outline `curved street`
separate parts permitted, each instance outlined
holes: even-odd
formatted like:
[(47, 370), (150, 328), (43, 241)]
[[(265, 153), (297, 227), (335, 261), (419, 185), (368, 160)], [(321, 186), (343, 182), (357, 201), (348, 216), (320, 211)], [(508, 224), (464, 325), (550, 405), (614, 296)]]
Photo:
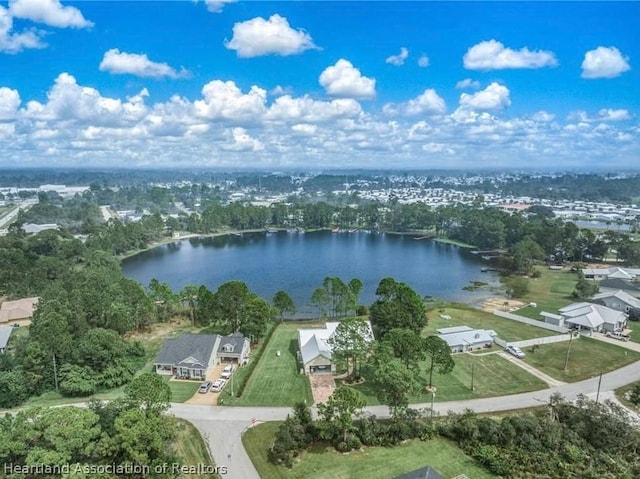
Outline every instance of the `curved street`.
[[(255, 422), (282, 420), (292, 411), (290, 407), (240, 407), (192, 405), (172, 403), (170, 411), (175, 416), (192, 422), (199, 430), (208, 444), (216, 465), (227, 466), (228, 473), (224, 476), (233, 479), (260, 479), (242, 444), (241, 437), (243, 432)], [(573, 400), (580, 394), (592, 396), (598, 393), (599, 375), (586, 380), (532, 392), (505, 396), (460, 401), (434, 402), (434, 412), (445, 415), (448, 411), (459, 412), (469, 409), (482, 413), (502, 411), (533, 407), (548, 403), (550, 396), (555, 393), (559, 393), (568, 400)], [(600, 387), (601, 398), (610, 397), (612, 391), (633, 382), (640, 380), (640, 361), (603, 375)], [(379, 417), (388, 417), (387, 406), (368, 406), (364, 410)], [(412, 404), (413, 408), (430, 408), (430, 404)]]

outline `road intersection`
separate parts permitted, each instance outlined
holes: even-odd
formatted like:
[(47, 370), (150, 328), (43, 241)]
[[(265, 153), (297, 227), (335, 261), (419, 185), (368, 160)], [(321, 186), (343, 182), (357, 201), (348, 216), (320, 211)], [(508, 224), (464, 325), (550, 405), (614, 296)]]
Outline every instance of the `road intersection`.
[[(178, 403), (172, 403), (170, 411), (175, 416), (192, 422), (198, 429), (207, 443), (217, 465), (227, 466), (228, 473), (225, 477), (233, 479), (261, 479), (242, 445), (241, 435), (256, 422), (283, 420), (292, 412), (290, 407), (238, 407), (193, 405)], [(460, 401), (438, 402), (434, 403), (434, 413), (445, 414), (449, 412), (461, 412), (469, 408), (480, 413), (506, 411), (539, 406), (548, 403), (551, 396), (557, 392), (567, 400), (574, 400), (579, 395), (586, 395), (592, 397), (600, 391), (600, 398), (611, 397), (612, 391), (633, 382), (640, 380), (640, 361), (603, 375), (601, 381), (599, 376), (574, 383), (570, 383), (532, 392), (505, 396)], [(370, 406), (365, 408), (366, 412), (382, 418), (388, 416), (387, 406)], [(412, 407), (418, 409), (430, 407), (430, 404), (413, 404)]]

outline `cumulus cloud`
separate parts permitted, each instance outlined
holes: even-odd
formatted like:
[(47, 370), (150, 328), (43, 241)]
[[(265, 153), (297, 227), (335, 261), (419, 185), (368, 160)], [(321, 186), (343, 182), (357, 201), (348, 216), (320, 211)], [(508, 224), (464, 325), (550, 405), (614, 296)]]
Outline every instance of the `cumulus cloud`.
[(245, 128), (239, 127), (235, 127), (228, 131), (229, 141), (228, 143), (221, 145), (221, 149), (228, 151), (242, 152), (253, 151), (259, 151), (264, 149), (264, 145), (257, 139), (250, 136)]
[(19, 92), (15, 90), (5, 87), (0, 87), (0, 120), (10, 119), (14, 118), (17, 112), (21, 102)]
[(225, 48), (236, 51), (238, 57), (246, 58), (270, 55), (286, 56), (299, 54), (307, 50), (317, 48), (310, 35), (301, 29), (296, 30), (290, 27), (287, 19), (275, 13), (267, 20), (257, 17), (244, 22), (234, 23), (233, 34), (231, 41), (225, 41)]
[[(300, 167), (308, 164), (318, 168), (342, 167), (357, 168), (385, 164), (392, 158), (396, 167), (422, 167), (426, 158), (433, 167), (479, 168), (485, 164), (495, 167), (534, 164), (538, 167), (584, 167), (610, 161), (621, 167), (634, 165), (640, 152), (640, 128), (631, 111), (606, 107), (592, 112), (575, 112), (571, 119), (557, 120), (547, 111), (529, 112), (519, 116), (514, 112), (504, 118), (499, 109), (485, 110), (479, 107), (506, 105), (508, 96), (497, 83), (486, 88), (499, 100), (481, 101), (469, 93), (467, 101), (450, 114), (438, 113), (444, 109), (436, 93), (426, 90), (416, 97), (395, 105), (394, 116), (383, 115), (375, 104), (365, 111), (354, 98), (319, 100), (309, 96), (295, 97), (290, 94), (274, 98), (257, 86), (243, 90), (234, 83), (214, 79), (202, 87), (202, 96), (193, 100), (177, 95), (163, 102), (151, 102), (146, 88), (126, 98), (110, 98), (94, 88), (80, 84), (69, 73), (61, 73), (50, 88), (43, 102), (31, 100), (13, 89), (0, 86), (0, 147), (5, 165), (103, 165), (115, 160), (114, 166), (136, 167), (185, 165), (219, 167)], [(425, 112), (423, 116), (406, 116), (410, 111)]]
[(582, 72), (581, 77), (586, 79), (613, 78), (619, 76), (630, 69), (629, 58), (624, 56), (616, 47), (606, 47), (600, 46), (595, 49), (586, 52), (582, 65)]
[(509, 89), (503, 85), (493, 82), (483, 90), (477, 92), (473, 94), (462, 93), (460, 97), (459, 104), (464, 107), (468, 107), (481, 110), (502, 109), (509, 106), (511, 102), (509, 97), (510, 93)]
[(402, 46), (398, 55), (392, 55), (386, 58), (385, 62), (392, 65), (397, 66), (402, 66), (409, 55), (408, 49)]
[(0, 5), (0, 52), (14, 54), (26, 49), (44, 48), (46, 46), (41, 40), (40, 33), (34, 30), (27, 30), (20, 33), (12, 32), (13, 28), (13, 19), (9, 11)]
[(203, 99), (194, 101), (196, 116), (212, 120), (254, 121), (257, 117), (259, 119), (265, 111), (265, 107), (267, 92), (263, 89), (256, 86), (252, 86), (248, 93), (244, 94), (236, 85), (233, 81), (229, 81), (213, 80), (205, 85), (202, 89), (202, 93)]
[(334, 66), (327, 67), (321, 74), (319, 78), (320, 85), (324, 87), (327, 94), (333, 96), (357, 98), (372, 98), (376, 96), (375, 88), (376, 80), (362, 75), (359, 69), (355, 68), (352, 63), (344, 59), (339, 59)]
[(541, 122), (545, 123), (553, 121), (555, 119), (555, 115), (551, 113), (550, 113), (543, 110), (537, 112), (531, 116), (531, 119), (537, 122)]
[(457, 82), (455, 87), (458, 89), (469, 89), (471, 88), (476, 89), (480, 87), (480, 83), (477, 81), (473, 80), (469, 78), (467, 78)]
[(418, 60), (418, 66), (422, 68), (425, 68), (429, 66), (430, 62), (429, 58), (426, 54), (422, 54)]
[(225, 5), (236, 2), (236, 0), (205, 0), (205, 3), (207, 7), (208, 11), (212, 12), (213, 13), (221, 13)]
[(9, 5), (9, 10), (12, 16), (16, 18), (26, 19), (51, 26), (61, 28), (86, 28), (91, 27), (95, 24), (85, 18), (79, 9), (69, 6), (64, 6), (57, 0), (10, 0)]
[(473, 70), (523, 69), (533, 69), (556, 66), (558, 63), (553, 52), (540, 50), (532, 51), (525, 47), (519, 50), (515, 50), (506, 47), (500, 42), (493, 39), (481, 42), (469, 48), (463, 58), (464, 67)]
[(265, 116), (266, 120), (293, 120), (299, 122), (321, 122), (343, 118), (355, 118), (362, 114), (361, 106), (356, 100), (348, 98), (338, 99), (330, 101), (321, 101), (315, 100), (306, 95), (299, 98), (294, 98), (288, 94), (277, 98), (270, 107)]
[(403, 115), (408, 116), (442, 114), (446, 111), (446, 104), (444, 99), (440, 97), (434, 89), (427, 89), (417, 97), (406, 102), (407, 103), (396, 104), (388, 103), (383, 108), (383, 112), (389, 115)]
[(605, 121), (625, 121), (631, 119), (631, 116), (628, 110), (624, 109), (600, 109), (598, 112), (598, 116)]
[(106, 71), (113, 74), (130, 74), (141, 77), (162, 78), (160, 77), (178, 78), (188, 76), (188, 72), (184, 69), (177, 71), (165, 63), (161, 63), (150, 61), (146, 54), (141, 54), (121, 52), (117, 48), (108, 50), (105, 54), (99, 66), (100, 71)]

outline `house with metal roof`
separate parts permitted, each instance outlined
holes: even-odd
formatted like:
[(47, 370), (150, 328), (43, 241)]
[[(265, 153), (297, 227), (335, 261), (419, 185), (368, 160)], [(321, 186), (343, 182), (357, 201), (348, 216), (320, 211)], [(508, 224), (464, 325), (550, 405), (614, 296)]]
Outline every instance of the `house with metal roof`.
[(0, 354), (3, 354), (5, 351), (11, 334), (14, 328), (12, 327), (2, 326), (4, 327), (0, 327)]
[(463, 352), (490, 347), (494, 344), (494, 339), (497, 335), (495, 331), (482, 329), (474, 329), (468, 326), (459, 326), (437, 329), (438, 337), (445, 341), (451, 348), (452, 352)]
[(563, 308), (559, 309), (558, 313), (562, 320), (560, 326), (566, 326), (580, 331), (597, 332), (608, 332), (621, 331), (625, 329), (628, 317), (625, 313), (608, 307), (604, 305), (584, 302), (580, 302), (571, 304)]
[(608, 291), (597, 294), (590, 300), (596, 303), (601, 304), (610, 308), (627, 313), (628, 313), (632, 310), (640, 310), (640, 299), (637, 298), (622, 290), (619, 290), (614, 292)]
[(179, 378), (192, 379), (204, 379), (210, 368), (221, 362), (234, 362), (241, 365), (249, 361), (250, 348), (248, 339), (238, 333), (227, 336), (184, 333), (177, 338), (166, 339), (154, 362), (155, 371), (159, 374), (175, 376)]
[[(298, 341), (299, 345), (298, 358), (301, 363), (304, 374), (311, 374), (324, 372), (329, 373), (336, 373), (336, 366), (332, 360), (332, 347), (330, 342), (340, 322), (327, 322), (324, 328), (310, 329), (298, 329)], [(373, 341), (374, 336), (372, 331), (370, 322), (366, 321), (368, 328), (367, 341)]]
[(603, 280), (606, 279), (622, 279), (629, 280), (640, 279), (640, 269), (632, 268), (610, 267), (612, 268), (590, 268), (582, 269), (582, 273), (585, 279)]
[(640, 281), (635, 281), (623, 279), (615, 278), (611, 278), (600, 281), (599, 286), (599, 292), (613, 292), (621, 290), (637, 298), (640, 298)]

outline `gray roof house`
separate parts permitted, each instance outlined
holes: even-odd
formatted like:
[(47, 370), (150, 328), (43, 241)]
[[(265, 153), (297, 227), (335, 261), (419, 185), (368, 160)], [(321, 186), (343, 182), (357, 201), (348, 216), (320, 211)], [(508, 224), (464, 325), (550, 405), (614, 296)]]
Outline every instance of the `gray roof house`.
[(640, 310), (640, 299), (637, 298), (622, 290), (619, 290), (614, 292), (603, 292), (595, 295), (592, 299), (593, 302), (600, 304), (619, 311), (628, 312), (634, 309)]
[(425, 466), (423, 468), (409, 472), (400, 476), (396, 476), (395, 479), (443, 479), (445, 478), (434, 469), (430, 466)]
[[(304, 374), (309, 374), (325, 372), (336, 373), (336, 367), (332, 360), (332, 348), (329, 341), (333, 336), (337, 327), (340, 322), (327, 322), (324, 328), (312, 329), (298, 329), (298, 340), (299, 346), (298, 359), (302, 364)], [(370, 322), (366, 321), (368, 328), (367, 341), (373, 341), (374, 338)]]
[(164, 375), (172, 375), (178, 378), (193, 379), (204, 379), (209, 369), (223, 360), (228, 361), (234, 361), (241, 365), (249, 361), (249, 341), (239, 333), (235, 333), (229, 336), (184, 333), (179, 338), (166, 339), (154, 363), (156, 373)]
[(581, 331), (598, 332), (610, 332), (623, 330), (626, 326), (627, 322), (627, 315), (620, 311), (598, 304), (581, 302), (571, 304), (559, 310), (559, 316), (561, 316), (568, 327), (572, 327)]
[(484, 348), (491, 347), (494, 342), (494, 337), (498, 335), (493, 330), (475, 329), (468, 326), (459, 326), (437, 329), (438, 337), (444, 340), (451, 348), (453, 352), (461, 352)]
[(4, 327), (0, 327), (0, 354), (4, 353), (8, 343), (11, 334), (14, 328), (13, 327), (9, 327), (3, 326)]
[(632, 280), (640, 277), (640, 269), (625, 268), (617, 267), (612, 267), (610, 268), (587, 268), (582, 270), (582, 273), (585, 279), (603, 280), (606, 279), (621, 279)]
[(640, 298), (640, 282), (626, 279), (612, 278), (602, 280), (599, 284), (599, 288), (600, 292), (605, 292), (616, 291), (621, 290), (626, 292), (633, 296)]

